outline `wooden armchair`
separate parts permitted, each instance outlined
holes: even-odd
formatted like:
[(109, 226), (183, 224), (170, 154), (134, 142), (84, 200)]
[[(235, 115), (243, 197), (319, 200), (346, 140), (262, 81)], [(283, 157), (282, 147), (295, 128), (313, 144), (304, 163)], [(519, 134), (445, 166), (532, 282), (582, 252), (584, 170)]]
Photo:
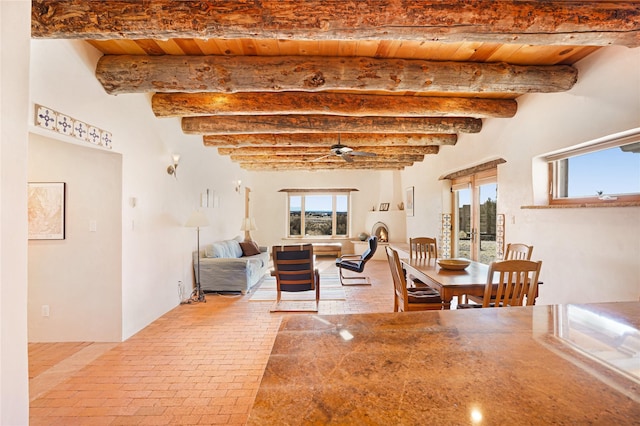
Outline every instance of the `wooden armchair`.
[(439, 310), (443, 309), (442, 300), (438, 291), (428, 287), (424, 289), (408, 289), (401, 263), (397, 251), (388, 246), (386, 248), (387, 259), (389, 263), (392, 277), (394, 284), (394, 312), (418, 311), (427, 310)]
[(531, 260), (533, 246), (520, 243), (509, 243), (506, 248), (504, 258), (504, 260)]
[[(438, 259), (437, 239), (429, 237), (416, 237), (414, 238), (410, 238), (409, 247), (409, 252), (410, 258), (423, 259)], [(410, 274), (407, 278), (412, 287), (421, 288), (428, 287), (428, 285)]]
[[(531, 260), (533, 246), (520, 243), (508, 243), (505, 252), (504, 256), (504, 260)], [(470, 294), (467, 299), (481, 305), (483, 301), (483, 297), (472, 296)]]
[[(286, 311), (291, 312), (302, 311), (317, 312), (320, 296), (320, 279), (318, 270), (314, 267), (314, 257), (312, 244), (306, 244), (304, 245), (274, 246), (272, 249), (272, 255), (274, 267), (274, 273), (277, 284), (277, 291), (276, 302), (270, 312)], [(311, 291), (315, 289), (315, 309), (283, 309), (281, 305), (281, 292), (294, 292)]]
[[(505, 260), (501, 261), (492, 262), (489, 269), (485, 291), (482, 300), (482, 304), (459, 304), (458, 309), (474, 308), (522, 306), (526, 299), (526, 305), (534, 305), (538, 289), (539, 277), (542, 261), (518, 260)], [(493, 279), (498, 273), (498, 280)], [(494, 295), (494, 286), (497, 287)]]

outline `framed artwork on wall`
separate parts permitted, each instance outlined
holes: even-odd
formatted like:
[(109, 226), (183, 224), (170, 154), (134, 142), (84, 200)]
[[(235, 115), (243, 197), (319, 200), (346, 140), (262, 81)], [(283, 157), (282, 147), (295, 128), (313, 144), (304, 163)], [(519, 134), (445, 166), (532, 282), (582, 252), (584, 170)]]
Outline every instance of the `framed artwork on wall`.
[(406, 188), (405, 204), (405, 208), (407, 216), (414, 216), (414, 188), (413, 186)]
[(54, 182), (46, 183), (38, 182), (28, 183), (28, 238), (32, 240), (60, 240), (65, 239), (65, 198), (66, 186), (64, 182)]
[(389, 209), (389, 203), (381, 203), (379, 209), (379, 211), (388, 211)]

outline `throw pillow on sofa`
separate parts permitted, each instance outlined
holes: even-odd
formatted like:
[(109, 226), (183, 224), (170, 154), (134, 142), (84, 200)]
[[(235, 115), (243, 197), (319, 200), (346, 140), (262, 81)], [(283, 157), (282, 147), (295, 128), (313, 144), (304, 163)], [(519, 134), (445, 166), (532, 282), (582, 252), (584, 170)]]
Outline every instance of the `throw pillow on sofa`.
[(212, 258), (221, 258), (228, 257), (227, 255), (226, 257), (226, 252), (224, 244), (220, 242), (218, 242), (213, 244), (205, 246), (205, 257)]
[(242, 250), (238, 241), (234, 240), (226, 240), (221, 243), (224, 245), (225, 249), (225, 257), (228, 258), (238, 258), (242, 256)]
[(242, 247), (243, 256), (251, 256), (255, 255), (260, 254), (260, 250), (258, 244), (253, 241), (250, 241), (246, 242), (241, 242), (240, 245), (241, 249)]

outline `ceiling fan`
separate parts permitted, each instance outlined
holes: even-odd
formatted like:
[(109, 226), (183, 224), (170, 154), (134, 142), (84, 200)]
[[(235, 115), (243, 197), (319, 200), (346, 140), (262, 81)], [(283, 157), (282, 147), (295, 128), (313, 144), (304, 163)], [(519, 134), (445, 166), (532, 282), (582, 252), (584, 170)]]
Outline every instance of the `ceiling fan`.
[(341, 158), (348, 162), (353, 162), (352, 156), (374, 157), (378, 155), (375, 153), (360, 151), (355, 151), (351, 148), (340, 143), (340, 136), (338, 136), (338, 143), (331, 146), (330, 149), (330, 154), (324, 155), (311, 161), (318, 161), (331, 156), (336, 156)]

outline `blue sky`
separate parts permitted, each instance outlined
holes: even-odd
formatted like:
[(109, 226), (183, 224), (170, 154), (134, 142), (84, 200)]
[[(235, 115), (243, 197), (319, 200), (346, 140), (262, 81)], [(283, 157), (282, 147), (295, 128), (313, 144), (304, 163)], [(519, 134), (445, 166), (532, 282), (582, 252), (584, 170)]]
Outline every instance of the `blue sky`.
[(570, 158), (569, 163), (569, 196), (595, 196), (597, 191), (602, 191), (606, 194), (640, 193), (640, 153), (623, 152), (618, 147)]
[[(332, 195), (314, 195), (312, 196), (306, 196), (305, 201), (305, 211), (332, 211)], [(347, 195), (337, 195), (336, 200), (337, 205), (336, 211), (346, 212), (347, 210), (348, 199)], [(292, 196), (290, 199), (290, 211), (301, 211), (301, 196)]]
[[(497, 188), (497, 184), (489, 184), (481, 186), (480, 201), (481, 205), (485, 202), (490, 198), (495, 201), (497, 198), (496, 190)], [(459, 199), (459, 206), (465, 205), (469, 205), (471, 202), (471, 190), (464, 190), (462, 191), (458, 191)]]

